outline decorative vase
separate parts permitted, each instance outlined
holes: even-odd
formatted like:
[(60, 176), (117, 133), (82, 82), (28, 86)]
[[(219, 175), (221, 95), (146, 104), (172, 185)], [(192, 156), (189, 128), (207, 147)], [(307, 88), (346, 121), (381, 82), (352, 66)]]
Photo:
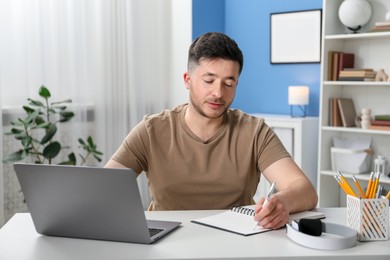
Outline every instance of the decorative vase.
[(367, 0), (344, 0), (339, 8), (339, 18), (343, 25), (345, 25), (347, 28), (355, 33), (361, 29), (365, 24), (367, 24), (371, 17), (372, 13), (372, 8), (370, 4)]
[(371, 124), (371, 109), (367, 108), (363, 108), (361, 112), (362, 112), (361, 121), (361, 127), (364, 129), (369, 129), (369, 128)]

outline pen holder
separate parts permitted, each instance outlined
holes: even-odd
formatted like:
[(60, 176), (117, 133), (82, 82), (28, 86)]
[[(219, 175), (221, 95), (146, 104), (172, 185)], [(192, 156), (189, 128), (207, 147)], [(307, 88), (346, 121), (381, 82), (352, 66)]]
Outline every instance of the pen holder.
[(347, 225), (352, 228), (357, 232), (357, 240), (362, 241), (387, 240), (389, 235), (389, 200), (385, 198), (375, 199), (362, 199), (347, 195)]

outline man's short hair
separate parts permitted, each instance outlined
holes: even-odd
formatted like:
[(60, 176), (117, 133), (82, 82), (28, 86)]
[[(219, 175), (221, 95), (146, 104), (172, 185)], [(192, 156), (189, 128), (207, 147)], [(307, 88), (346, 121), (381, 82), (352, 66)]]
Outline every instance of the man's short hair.
[(239, 63), (239, 74), (241, 73), (243, 66), (243, 55), (240, 49), (235, 41), (226, 35), (222, 33), (214, 32), (210, 32), (202, 35), (195, 39), (189, 48), (187, 69), (190, 71), (194, 69), (199, 64), (202, 59), (207, 59), (220, 58), (235, 61)]

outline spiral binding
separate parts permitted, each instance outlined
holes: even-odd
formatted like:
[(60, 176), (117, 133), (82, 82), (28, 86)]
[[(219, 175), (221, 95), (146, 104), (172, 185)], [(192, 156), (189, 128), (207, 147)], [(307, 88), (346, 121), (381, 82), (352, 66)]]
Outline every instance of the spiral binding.
[(254, 216), (255, 214), (255, 210), (249, 208), (241, 207), (233, 207), (231, 210), (231, 211), (243, 214), (245, 214), (250, 216)]

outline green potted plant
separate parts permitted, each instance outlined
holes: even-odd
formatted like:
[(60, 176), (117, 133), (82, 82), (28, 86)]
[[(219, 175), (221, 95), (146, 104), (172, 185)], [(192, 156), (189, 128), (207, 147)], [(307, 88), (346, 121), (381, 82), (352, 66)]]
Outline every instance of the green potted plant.
[[(17, 151), (5, 156), (3, 162), (8, 163), (22, 160), (27, 157), (31, 157), (35, 163), (44, 164), (52, 164), (54, 159), (59, 155), (61, 151), (69, 150), (69, 147), (62, 145), (59, 141), (55, 139), (58, 124), (70, 121), (75, 115), (72, 111), (68, 110), (67, 103), (72, 103), (71, 99), (55, 102), (49, 102), (51, 95), (50, 91), (45, 86), (41, 86), (39, 90), (39, 95), (44, 101), (28, 99), (28, 105), (23, 106), (26, 116), (24, 119), (18, 118), (17, 121), (11, 122), (12, 127), (10, 131), (4, 134), (11, 135), (16, 139), (20, 141), (22, 148)], [(83, 151), (83, 154), (78, 154), (81, 160), (79, 164), (82, 165), (86, 163), (88, 157), (93, 156), (97, 161), (101, 161), (102, 152), (98, 151), (92, 137), (89, 135), (86, 141), (80, 138), (78, 140), (80, 147)], [(67, 165), (75, 165), (79, 162), (74, 152), (70, 151), (67, 160), (57, 163)]]

